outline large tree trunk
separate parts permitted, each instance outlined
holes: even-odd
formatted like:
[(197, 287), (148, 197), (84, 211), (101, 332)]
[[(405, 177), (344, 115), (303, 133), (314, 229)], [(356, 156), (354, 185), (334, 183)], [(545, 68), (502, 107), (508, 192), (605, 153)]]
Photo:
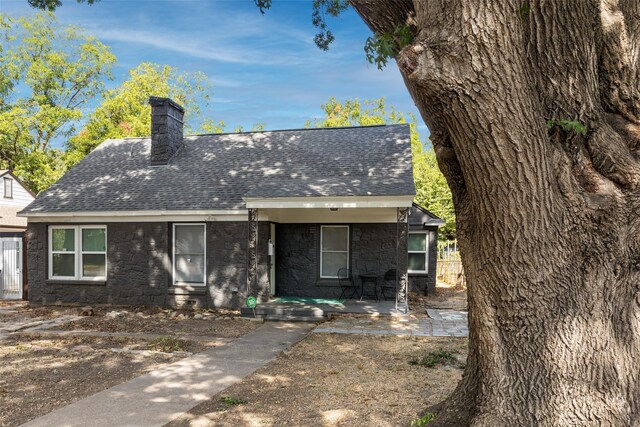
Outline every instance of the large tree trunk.
[[(401, 50), (396, 60), (408, 88), (430, 130), (441, 168), (453, 192), (462, 257), (468, 284), (470, 336), (467, 368), (457, 390), (439, 407), (435, 425), (460, 426), (545, 426), (640, 425), (640, 0), (460, 0), (456, 1), (350, 0), (372, 31), (391, 33), (400, 25), (409, 25), (416, 38)], [(562, 119), (586, 125), (586, 134), (554, 124)]]

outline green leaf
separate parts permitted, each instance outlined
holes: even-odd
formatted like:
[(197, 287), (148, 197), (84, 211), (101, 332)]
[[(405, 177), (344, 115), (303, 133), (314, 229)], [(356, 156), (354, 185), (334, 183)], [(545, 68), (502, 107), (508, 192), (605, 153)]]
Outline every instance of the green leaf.
[(546, 122), (549, 129), (555, 126), (559, 126), (561, 128), (565, 131), (569, 132), (573, 132), (579, 135), (586, 135), (587, 129), (585, 124), (580, 121), (563, 119), (564, 120), (549, 120)]
[(111, 78), (111, 68), (116, 60), (109, 47), (76, 27), (59, 25), (52, 13), (39, 13), (32, 16), (14, 19), (0, 14), (0, 38), (2, 42), (0, 49), (0, 94), (2, 98), (0, 105), (0, 167), (11, 169), (35, 192), (43, 190), (60, 177), (65, 169), (62, 159), (63, 151), (51, 147), (54, 141), (63, 140), (76, 132), (75, 126), (82, 117), (85, 106), (91, 100), (99, 96), (104, 89), (105, 82)]
[(323, 113), (323, 118), (307, 121), (305, 127), (333, 127), (356, 126), (401, 123), (410, 123), (410, 130), (413, 164), (414, 179), (416, 190), (415, 202), (419, 204), (443, 219), (446, 223), (439, 231), (439, 239), (444, 240), (454, 240), (456, 231), (455, 214), (451, 193), (446, 180), (438, 166), (435, 153), (428, 139), (422, 139), (418, 131), (416, 118), (411, 114), (397, 111), (395, 107), (387, 105), (384, 98), (361, 101), (357, 98), (340, 101), (333, 97), (321, 106)]
[(393, 34), (383, 33), (377, 33), (367, 39), (364, 47), (366, 58), (368, 62), (376, 65), (379, 70), (383, 69), (387, 64), (389, 59), (395, 58), (402, 48), (412, 43), (413, 39), (413, 34), (409, 26), (405, 25), (401, 25), (396, 28)]
[[(103, 93), (104, 101), (96, 108), (83, 128), (68, 141), (65, 159), (69, 167), (75, 164), (106, 139), (113, 138), (150, 136), (151, 108), (148, 103), (149, 96), (169, 97), (185, 107), (185, 129), (187, 133), (193, 133), (193, 121), (200, 121), (201, 109), (208, 105), (211, 85), (207, 76), (202, 73), (183, 73), (173, 67), (144, 62), (128, 72), (130, 77), (119, 86)], [(202, 133), (220, 133), (224, 131), (224, 123), (211, 120), (203, 120), (198, 130)]]

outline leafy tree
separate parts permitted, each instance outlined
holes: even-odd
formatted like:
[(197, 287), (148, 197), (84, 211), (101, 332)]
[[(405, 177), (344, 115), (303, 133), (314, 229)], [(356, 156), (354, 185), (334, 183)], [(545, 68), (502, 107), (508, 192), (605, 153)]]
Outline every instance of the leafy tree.
[(417, 192), (415, 201), (446, 221), (446, 225), (440, 229), (440, 238), (443, 240), (455, 238), (455, 215), (450, 191), (443, 175), (439, 170), (431, 144), (427, 139), (423, 146), (417, 127), (416, 118), (410, 113), (398, 112), (394, 106), (387, 106), (384, 98), (360, 101), (356, 99), (349, 99), (341, 102), (332, 97), (327, 103), (321, 106), (325, 117), (306, 122), (306, 126), (321, 127), (360, 126), (383, 124), (409, 123), (410, 127), (414, 173), (414, 178)]
[(416, 194), (415, 201), (419, 204), (435, 214), (445, 221), (445, 225), (439, 229), (439, 240), (444, 241), (456, 239), (456, 219), (451, 192), (448, 186), (446, 179), (440, 170), (437, 163), (436, 155), (431, 145), (418, 155), (414, 154), (413, 158), (414, 178), (416, 189)]
[[(207, 106), (210, 98), (210, 84), (207, 76), (202, 73), (181, 73), (174, 67), (147, 63), (143, 63), (129, 71), (129, 78), (116, 88), (103, 93), (104, 101), (91, 114), (87, 122), (81, 131), (69, 139), (65, 159), (68, 166), (76, 164), (94, 148), (105, 140), (111, 138), (146, 136), (150, 135), (151, 121), (151, 108), (148, 102), (149, 96), (170, 97), (185, 107), (185, 127), (187, 132), (193, 131), (193, 122), (200, 120), (201, 106)], [(209, 120), (202, 123), (201, 129), (207, 133), (220, 132), (224, 129), (224, 122), (215, 123)]]
[[(62, 6), (62, 0), (27, 0), (29, 5), (32, 7), (53, 12), (58, 7)], [(94, 4), (100, 0), (86, 0), (87, 4)], [(77, 0), (78, 3), (84, 3), (85, 0)]]
[[(451, 189), (456, 210), (457, 234), (468, 284), (470, 316), (469, 354), (463, 379), (452, 395), (440, 405), (433, 426), (607, 425), (620, 426), (637, 425), (640, 418), (640, 370), (636, 367), (640, 354), (640, 110), (640, 2), (633, 0), (587, 1), (474, 1), (348, 0), (373, 33), (367, 52), (380, 67), (393, 57), (422, 116), (429, 127), (437, 159)], [(348, 3), (344, 0), (313, 0), (320, 34), (328, 34), (324, 16)], [(254, 0), (263, 11), (271, 6), (271, 0)]]
[[(254, 123), (251, 128), (250, 132), (262, 131), (265, 130), (265, 123)], [(244, 127), (245, 126), (240, 125), (235, 127), (233, 131), (234, 133), (238, 133), (245, 132)], [(219, 128), (219, 132), (216, 133), (219, 133), (224, 132), (224, 124), (225, 123), (221, 122), (223, 126)]]
[(14, 19), (0, 15), (0, 37), (4, 42), (0, 52), (0, 134), (0, 167), (11, 169), (35, 191), (39, 192), (57, 179), (64, 171), (61, 161), (62, 151), (53, 146), (54, 142), (65, 138), (74, 133), (74, 125), (82, 116), (82, 110), (90, 100), (99, 94), (103, 88), (104, 80), (110, 78), (110, 69), (115, 60), (108, 47), (75, 27), (58, 25), (53, 14), (46, 13), (27, 18)]
[[(349, 0), (374, 35), (367, 47), (371, 60), (384, 67), (384, 60), (395, 60), (410, 93), (429, 128), (437, 159), (450, 187), (456, 209), (457, 234), (468, 284), (470, 338), (468, 359), (463, 379), (450, 397), (438, 407), (433, 426), (637, 425), (640, 420), (640, 371), (636, 365), (640, 355), (640, 79), (640, 2), (634, 0), (590, 1), (457, 1)], [(338, 0), (323, 0), (319, 8)]]

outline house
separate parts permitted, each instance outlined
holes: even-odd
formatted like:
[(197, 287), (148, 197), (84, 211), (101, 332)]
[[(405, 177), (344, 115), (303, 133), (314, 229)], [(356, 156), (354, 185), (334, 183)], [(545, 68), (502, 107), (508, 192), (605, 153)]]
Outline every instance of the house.
[(183, 108), (167, 98), (152, 98), (152, 136), (148, 138), (127, 138), (105, 141), (20, 213), (28, 218), (28, 252), (31, 301), (42, 303), (65, 302), (240, 307), (250, 295), (264, 302), (274, 295), (287, 296), (339, 297), (341, 292), (337, 273), (343, 268), (350, 270), (356, 281), (363, 272), (374, 273), (381, 280), (388, 269), (398, 269), (398, 304), (406, 304), (406, 292), (409, 281), (422, 290), (435, 287), (435, 258), (437, 227), (443, 222), (412, 203), (415, 192), (412, 171), (409, 125), (397, 125), (183, 136), (182, 124)]
[(35, 196), (10, 170), (0, 170), (0, 179), (2, 196), (0, 200), (0, 299), (21, 299), (25, 297), (27, 292), (26, 279), (23, 274), (26, 260), (24, 246), (24, 237), (27, 226), (27, 218), (17, 217), (17, 213), (28, 205), (34, 200)]

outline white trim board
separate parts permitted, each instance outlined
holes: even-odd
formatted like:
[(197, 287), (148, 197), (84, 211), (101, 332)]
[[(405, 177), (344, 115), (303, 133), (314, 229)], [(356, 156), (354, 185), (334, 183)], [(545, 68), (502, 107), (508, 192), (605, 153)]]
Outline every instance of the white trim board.
[(352, 196), (330, 197), (294, 197), (272, 198), (244, 198), (247, 208), (348, 208), (382, 208), (411, 207), (413, 202), (414, 195), (408, 195), (404, 196)]
[[(150, 214), (150, 211), (130, 212), (95, 212), (91, 213), (81, 212), (74, 212), (50, 214), (39, 214), (27, 217), (30, 223), (68, 223), (72, 224), (91, 223), (138, 222), (205, 222), (248, 221), (248, 210), (236, 210), (234, 211), (211, 211), (204, 213), (197, 211), (167, 211)], [(269, 221), (281, 223), (393, 223), (397, 221), (396, 208), (377, 208), (337, 208), (333, 211), (328, 208), (267, 208), (259, 209), (259, 221)]]
[(47, 217), (45, 218), (60, 217), (134, 217), (143, 216), (147, 217), (168, 216), (186, 216), (184, 215), (197, 216), (226, 215), (247, 215), (247, 209), (231, 209), (227, 210), (142, 210), (120, 211), (78, 211), (56, 212), (32, 212), (22, 213), (20, 212), (16, 215), (20, 217), (34, 218)]
[(248, 211), (244, 210), (242, 211), (218, 211), (224, 213), (202, 213), (198, 211), (158, 211), (158, 213), (147, 211), (132, 211), (122, 215), (122, 212), (105, 212), (105, 211), (89, 213), (83, 212), (70, 212), (51, 214), (47, 214), (32, 216), (28, 216), (28, 221), (32, 223), (38, 222), (59, 223), (93, 223), (98, 222), (102, 223), (125, 222), (200, 222), (233, 221), (248, 221)]

